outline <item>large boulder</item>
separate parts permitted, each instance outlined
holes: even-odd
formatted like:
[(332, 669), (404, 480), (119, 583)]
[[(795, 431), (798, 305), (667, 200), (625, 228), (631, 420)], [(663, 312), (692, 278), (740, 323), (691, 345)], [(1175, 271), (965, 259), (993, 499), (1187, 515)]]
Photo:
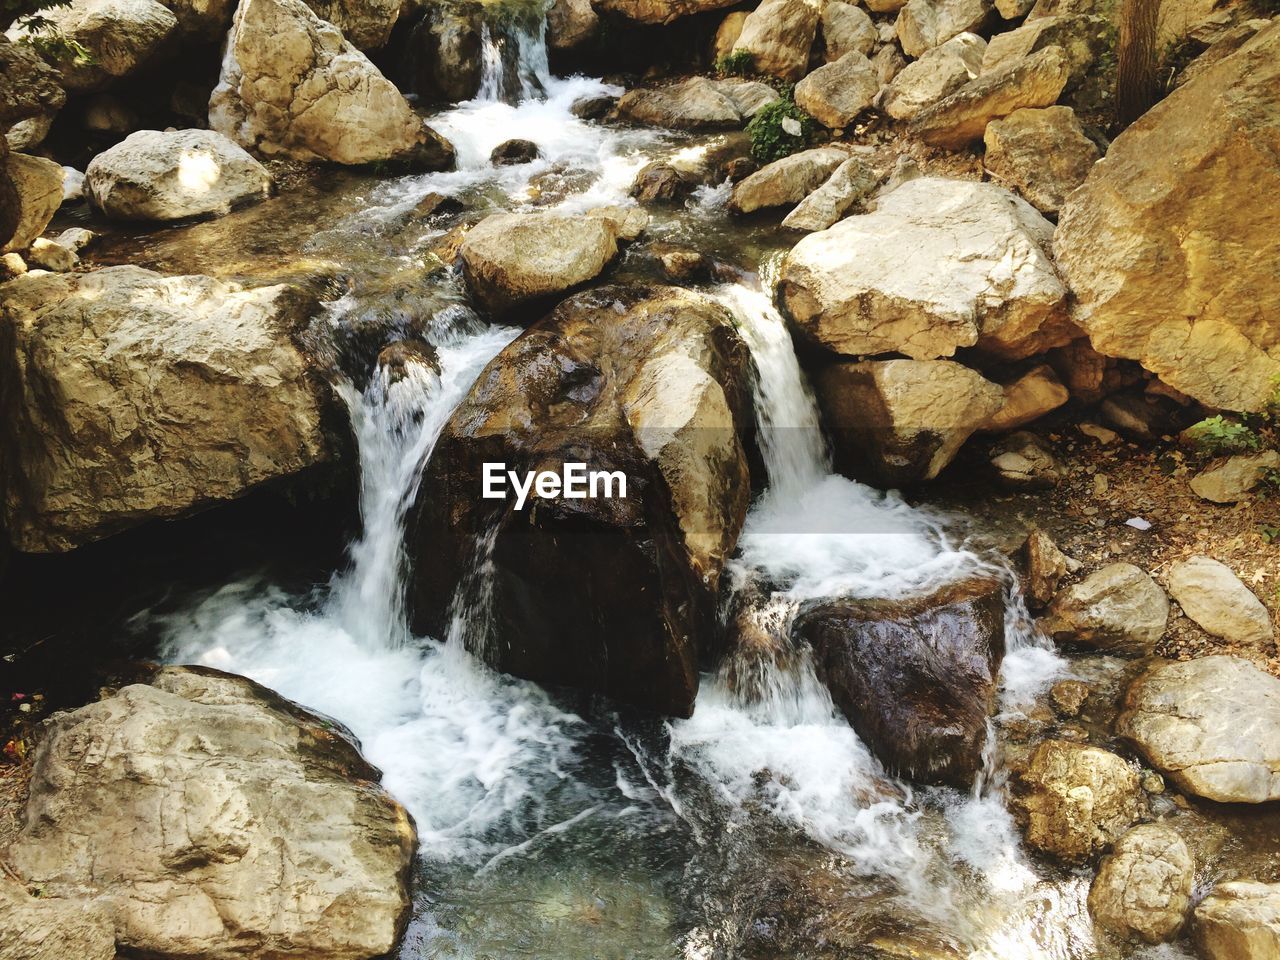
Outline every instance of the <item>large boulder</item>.
[(0, 252), (25, 250), (44, 231), (63, 202), (63, 185), (65, 174), (62, 167), (52, 160), (14, 153), (3, 160), (16, 200), (16, 221), (12, 235)]
[(682, 17), (715, 10), (736, 4), (737, 0), (595, 0), (593, 6), (599, 11), (619, 15), (639, 23), (653, 25), (668, 24)]
[(553, 212), (491, 214), (469, 231), (460, 248), (463, 273), (474, 296), (487, 311), (500, 316), (545, 305), (548, 298), (563, 294), (599, 275), (618, 253), (618, 224), (607, 218), (569, 215)]
[(219, 82), (212, 94), (209, 111), (210, 126), (245, 147), (270, 156), (353, 165), (392, 162), (420, 169), (442, 169), (453, 165), (453, 147), (425, 126), (393, 84), (333, 26), (320, 19), (300, 0), (241, 0), (228, 39)]
[(1259, 599), (1244, 585), (1230, 568), (1218, 561), (1204, 556), (1194, 556), (1170, 565), (1167, 576), (1169, 592), (1186, 615), (1208, 632), (1233, 644), (1248, 646), (1266, 646), (1274, 639), (1274, 629), (1269, 612)]
[(23, 43), (14, 43), (0, 35), (0, 126), (11, 150), (22, 152), (38, 146), (48, 132), (56, 115), (65, 103), (66, 95), (57, 72), (42, 60), (33, 46)]
[(1078, 14), (1070, 15), (1062, 14), (1029, 19), (1019, 28), (995, 34), (987, 46), (981, 65), (981, 73), (992, 73), (1050, 46), (1058, 46), (1067, 58), (1069, 77), (1065, 90), (1070, 90), (1084, 80), (1092, 72), (1095, 76), (1104, 73), (1101, 69), (1090, 71), (1097, 59), (1112, 51), (1116, 30), (1109, 17)]
[(842, 129), (848, 126), (870, 106), (880, 89), (880, 82), (869, 60), (861, 52), (851, 51), (838, 60), (829, 63), (808, 74), (795, 86), (794, 95), (796, 105), (830, 129)]
[(483, 8), (478, 4), (428, 4), (423, 18), (412, 30), (408, 39), (408, 61), (412, 91), (422, 100), (449, 103), (468, 100), (476, 96), (482, 84), (485, 22)]
[(1165, 633), (1169, 611), (1168, 601), (1163, 590), (1146, 572), (1133, 564), (1120, 562), (1105, 566), (1061, 593), (1053, 602), (1043, 628), (1056, 639), (1081, 643), (1100, 649), (1124, 653), (1148, 654)]
[(1100, 150), (1085, 134), (1073, 110), (1063, 105), (1039, 109), (1021, 109), (988, 124), (984, 136), (985, 148), (984, 167), (1005, 184), (1015, 187), (1024, 198), (1044, 214), (1056, 214), (1069, 194), (1083, 183), (1100, 156)]
[(114, 923), (108, 906), (100, 903), (84, 903), (31, 895), (23, 885), (4, 874), (0, 874), (0, 957), (9, 960), (116, 960)]
[(826, 0), (821, 9), (820, 26), (823, 40), (824, 58), (829, 63), (840, 59), (851, 52), (857, 52), (869, 57), (880, 38), (873, 20), (860, 7), (842, 0)]
[(558, 52), (572, 51), (585, 45), (599, 33), (601, 21), (590, 0), (555, 0), (546, 12), (546, 38), (549, 49)]
[(1078, 334), (1066, 318), (1066, 290), (1047, 252), (1053, 227), (1027, 203), (995, 184), (927, 177), (908, 181), (877, 200), (873, 212), (848, 218), (802, 239), (782, 261), (779, 291), (781, 304), (804, 340), (829, 351), (854, 356), (901, 353), (916, 360), (949, 357), (960, 347), (974, 346), (1000, 357), (1021, 358), (1067, 341)]
[(981, 37), (968, 32), (959, 34), (942, 44), (927, 51), (924, 55), (901, 70), (889, 83), (881, 98), (880, 108), (891, 117), (898, 120), (911, 120), (922, 111), (965, 85), (979, 75), (983, 53), (988, 45)]
[(750, 54), (753, 67), (757, 72), (770, 75), (785, 81), (795, 82), (805, 75), (816, 34), (820, 15), (820, 5), (812, 0), (762, 0), (759, 6), (748, 14), (732, 52)]
[[(70, 91), (82, 92), (102, 89), (114, 81), (129, 76), (148, 63), (177, 31), (178, 19), (168, 8), (155, 0), (75, 0), (64, 6), (50, 6), (41, 11), (41, 15), (66, 39), (84, 48), (89, 56), (60, 58), (57, 63), (63, 85)], [(28, 37), (33, 33), (20, 25), (6, 31), (12, 41)]]
[(291, 475), (329, 458), (331, 449), (320, 424), (327, 397), (292, 338), (316, 308), (313, 298), (285, 285), (249, 289), (205, 276), (170, 277), (123, 265), (85, 274), (25, 275), (5, 285), (0, 294), (0, 407), (4, 412), (0, 440), (7, 481), (4, 504), (7, 530), (15, 548), (37, 552), (66, 550), (152, 518), (174, 516), (215, 501), (233, 498), (266, 481)]
[(398, 0), (306, 0), (307, 4), (320, 18), (336, 27), (351, 44), (363, 51), (376, 50), (386, 44), (405, 4)]
[(119, 951), (133, 955), (242, 960), (246, 957), (312, 957), (318, 960), (355, 960), (390, 953), (403, 929), (411, 904), (408, 885), (416, 837), (411, 817), (377, 783), (381, 775), (328, 723), (245, 679), (204, 669), (164, 668), (146, 683), (130, 684), (106, 699), (52, 717), (36, 751), (24, 829), (6, 855), (13, 870), (49, 900), (71, 904), (97, 900), (108, 905)]
[(1005, 650), (1003, 586), (999, 581), (979, 578), (947, 585), (927, 595), (897, 600), (828, 599), (804, 606), (794, 622), (793, 636), (812, 646), (816, 668), (837, 705), (866, 744), (891, 771), (921, 782), (969, 786), (980, 769), (987, 738), (987, 720), (995, 699), (997, 674)]
[(1193, 940), (1204, 960), (1271, 960), (1280, 955), (1280, 884), (1236, 881), (1217, 884), (1197, 907), (1194, 915)]
[(1267, 205), (1256, 200), (1280, 192), (1280, 23), (1273, 23), (1241, 48), (1174, 92), (1115, 139), (1107, 155), (1063, 209), (1054, 247), (1077, 301), (1076, 319), (1102, 354), (1136, 360), (1170, 386), (1210, 406), (1255, 411), (1266, 406), (1280, 372), (1280, 328), (1265, 319), (1280, 314), (1280, 238)]
[(765, 105), (778, 99), (778, 94), (766, 84), (753, 81), (712, 80), (704, 77), (694, 77), (678, 83), (656, 88), (638, 88), (627, 92), (618, 102), (616, 109), (619, 116), (629, 121), (673, 128), (695, 130), (737, 128)]
[(86, 187), (89, 198), (107, 216), (115, 219), (164, 221), (225, 214), (235, 206), (267, 197), (272, 179), (264, 167), (239, 146), (217, 132), (195, 129), (178, 131), (138, 131), (92, 159), (86, 170)]
[[(749, 355), (726, 309), (705, 296), (671, 287), (602, 287), (575, 295), (527, 330), (488, 365), (446, 425), (424, 475), (408, 537), (416, 629), (437, 636), (448, 626), (456, 589), (483, 563), (489, 615), (487, 635), (467, 636), (468, 644), (498, 669), (546, 683), (584, 688), (669, 714), (687, 716), (693, 709), (700, 657), (709, 651), (715, 628), (720, 575), (745, 519), (750, 487), (742, 438), (750, 420)], [(562, 471), (566, 462), (585, 464), (585, 471), (619, 471), (626, 477), (625, 496), (572, 498), (543, 494), (520, 506), (514, 495), (489, 500), (476, 496), (485, 463), (500, 463), (523, 478), (527, 471)]]
[(1176, 937), (1184, 924), (1190, 909), (1195, 875), (1195, 862), (1186, 844), (1176, 831), (1161, 824), (1143, 824), (1129, 831), (1116, 844), (1113, 852), (1104, 859), (1090, 889), (1088, 907), (1097, 924), (1125, 939), (1137, 938), (1153, 944), (1170, 941)]
[(1153, 766), (1169, 776), (1182, 790), (1219, 802), (1262, 803), (1280, 799), (1280, 680), (1235, 656), (1213, 656), (1185, 662), (1155, 664), (1130, 685), (1116, 727), (1117, 733), (1131, 741)]
[(1006, 116), (1019, 109), (1051, 106), (1058, 100), (1069, 76), (1069, 63), (1060, 48), (1051, 46), (977, 78), (916, 115), (911, 127), (912, 134), (930, 145), (952, 149), (961, 149), (982, 138), (988, 123)]
[(743, 214), (774, 207), (795, 205), (824, 184), (837, 168), (849, 158), (849, 152), (838, 147), (826, 146), (798, 152), (768, 164), (735, 185), (728, 206), (733, 212)]
[(896, 23), (896, 32), (904, 53), (913, 58), (920, 58), (928, 51), (942, 44), (961, 33), (978, 33), (993, 16), (993, 8), (990, 0), (910, 0), (899, 11)]
[(1141, 816), (1143, 808), (1138, 770), (1116, 754), (1096, 747), (1063, 740), (1046, 740), (1037, 746), (1026, 769), (1019, 771), (1012, 783), (1011, 807), (1025, 824), (1027, 841), (1034, 847), (1070, 863), (1084, 863), (1119, 839)]
[(817, 396), (838, 453), (851, 464), (867, 469), (876, 480), (891, 485), (934, 479), (954, 458), (967, 439), (1003, 405), (1003, 390), (970, 368), (949, 360), (896, 360), (832, 363), (820, 369), (816, 377)]

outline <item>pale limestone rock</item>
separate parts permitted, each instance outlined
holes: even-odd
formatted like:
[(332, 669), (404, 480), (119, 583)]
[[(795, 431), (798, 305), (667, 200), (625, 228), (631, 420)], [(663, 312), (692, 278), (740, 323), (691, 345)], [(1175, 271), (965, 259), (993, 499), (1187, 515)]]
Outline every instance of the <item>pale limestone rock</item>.
[(958, 347), (976, 346), (1000, 357), (1021, 358), (1068, 340), (1075, 334), (1065, 319), (1065, 289), (1047, 253), (1052, 227), (1033, 208), (998, 185), (920, 176), (879, 197), (872, 212), (848, 218), (802, 239), (782, 261), (780, 291), (781, 303), (803, 337), (825, 349), (854, 357), (897, 352), (917, 360), (951, 356)]
[(31, 896), (21, 884), (0, 872), (0, 957), (4, 960), (116, 960), (114, 925), (109, 908), (102, 903)]
[(580, 47), (596, 35), (600, 27), (600, 20), (589, 0), (556, 0), (547, 11), (546, 20), (546, 37), (548, 46), (552, 50), (563, 52)]
[(630, 90), (619, 100), (616, 110), (621, 117), (630, 121), (680, 129), (713, 129), (738, 127), (763, 106), (779, 98), (777, 92), (766, 84), (750, 81), (711, 80), (704, 77), (693, 78), (663, 87)]
[(829, 63), (839, 60), (850, 52), (855, 52), (870, 56), (878, 40), (878, 33), (872, 20), (860, 7), (842, 0), (828, 0), (822, 8), (820, 21), (824, 47), (824, 59)]
[(653, 25), (668, 24), (681, 17), (719, 9), (734, 5), (738, 0), (597, 0), (593, 5), (600, 11), (618, 14), (639, 23)]
[(898, 37), (903, 50), (909, 57), (918, 58), (931, 49), (962, 33), (978, 33), (991, 18), (993, 8), (990, 0), (909, 0), (899, 12), (896, 25)]
[(352, 45), (363, 51), (375, 50), (385, 46), (397, 21), (400, 17), (403, 4), (398, 0), (306, 0), (307, 4), (318, 17), (336, 27)]
[(1023, 588), (1029, 600), (1037, 606), (1043, 606), (1052, 599), (1062, 578), (1069, 572), (1070, 562), (1049, 536), (1037, 527), (1030, 531), (1019, 554), (1027, 570)]
[(1004, 397), (1003, 405), (983, 426), (984, 431), (1003, 432), (1014, 430), (1043, 416), (1066, 403), (1069, 398), (1069, 392), (1049, 366), (1043, 364), (1034, 368), (1003, 387)]
[(995, 34), (987, 46), (981, 66), (981, 73), (992, 73), (1050, 46), (1059, 46), (1067, 60), (1069, 73), (1068, 88), (1081, 82), (1100, 56), (1110, 50), (1114, 41), (1114, 27), (1108, 17), (1085, 15), (1053, 15), (1027, 21), (1019, 28)]
[(1204, 499), (1216, 503), (1235, 503), (1249, 498), (1269, 471), (1280, 470), (1280, 452), (1267, 450), (1257, 454), (1233, 456), (1213, 464), (1192, 478), (1189, 485), (1193, 492)]
[(355, 960), (391, 952), (410, 909), (408, 879), (416, 840), (407, 812), (376, 784), (380, 776), (331, 725), (246, 679), (199, 668), (161, 668), (147, 684), (130, 684), (106, 699), (52, 717), (36, 752), (24, 830), (9, 850), (8, 863), (45, 896), (69, 905), (93, 899), (107, 906), (121, 952), (151, 956), (200, 956), (212, 960), (296, 956), (327, 960)]
[(1055, 214), (1060, 208), (1068, 195), (1083, 183), (1100, 156), (1097, 146), (1086, 136), (1072, 109), (1064, 105), (1038, 109), (1021, 109), (988, 124), (984, 137), (985, 146), (984, 165), (991, 174), (1007, 185), (1014, 186), (1024, 198), (1044, 214)]
[(63, 166), (64, 175), (63, 188), (63, 204), (84, 199), (84, 182), (85, 178), (83, 173), (70, 166)]
[(1058, 595), (1050, 609), (1045, 629), (1057, 639), (1075, 641), (1100, 649), (1119, 652), (1148, 653), (1165, 632), (1169, 610), (1168, 601), (1163, 590), (1146, 572), (1130, 563), (1114, 563), (1100, 569)]
[(824, 184), (837, 168), (850, 156), (844, 149), (828, 146), (802, 151), (772, 162), (735, 185), (729, 203), (731, 211), (744, 214), (771, 207), (795, 205)]
[(9, 149), (14, 152), (30, 151), (41, 143), (67, 98), (58, 72), (41, 58), (35, 47), (24, 43), (13, 43), (0, 34), (0, 130), (7, 130), (4, 135)]
[(164, 221), (225, 214), (236, 206), (267, 197), (272, 181), (266, 169), (238, 145), (212, 130), (158, 131), (138, 131), (92, 159), (86, 171), (86, 182), (90, 201), (111, 219)]
[(36, 238), (27, 252), (27, 262), (33, 267), (54, 272), (67, 272), (75, 268), (79, 261), (79, 257), (75, 251), (55, 241), (43, 238)]
[(848, 126), (870, 106), (880, 89), (879, 80), (869, 60), (860, 52), (854, 51), (813, 71), (797, 84), (794, 91), (796, 105), (830, 129), (842, 129)]
[(488, 311), (501, 315), (568, 290), (599, 275), (618, 252), (619, 222), (609, 217), (575, 216), (552, 212), (491, 214), (469, 231), (460, 249), (464, 276), (475, 297)]
[(1139, 773), (1131, 765), (1115, 754), (1095, 747), (1061, 740), (1046, 740), (1036, 747), (1027, 769), (1016, 777), (1011, 804), (1026, 824), (1026, 840), (1034, 847), (1070, 863), (1084, 863), (1111, 845), (1140, 817), (1142, 810)]
[(209, 126), (243, 146), (271, 156), (354, 165), (399, 161), (413, 167), (439, 169), (452, 165), (453, 148), (426, 127), (393, 84), (333, 26), (318, 18), (301, 0), (240, 0), (224, 54), (221, 77), (210, 101)]
[(905, 5), (905, 0), (865, 0), (865, 5), (867, 9), (874, 13), (896, 13)]
[(972, 33), (962, 33), (927, 52), (896, 75), (883, 95), (880, 106), (889, 116), (899, 120), (910, 120), (923, 110), (957, 90), (978, 76), (986, 41)]
[(1184, 791), (1218, 802), (1263, 803), (1280, 799), (1280, 680), (1237, 657), (1218, 655), (1185, 662), (1162, 663), (1148, 669), (1131, 686), (1124, 700), (1124, 711), (1116, 721), (1116, 733), (1133, 742), (1150, 764), (1169, 777)]
[(963, 148), (982, 138), (988, 123), (1006, 116), (1019, 109), (1050, 106), (1056, 102), (1069, 77), (1069, 63), (1060, 48), (1052, 46), (989, 73), (985, 73), (918, 114), (912, 122), (911, 133), (930, 145), (955, 149)]
[(1274, 638), (1274, 629), (1267, 609), (1227, 566), (1209, 557), (1197, 556), (1172, 564), (1167, 575), (1169, 593), (1182, 609), (1184, 613), (1208, 632), (1232, 643), (1247, 645), (1269, 645)]
[(990, 451), (990, 462), (998, 478), (1003, 485), (1015, 489), (1044, 489), (1054, 487), (1067, 476), (1067, 469), (1036, 435), (1028, 431), (1018, 431), (1001, 438)]
[(749, 13), (733, 51), (751, 54), (755, 71), (789, 81), (798, 81), (806, 72), (819, 21), (819, 4), (813, 0), (763, 0), (757, 8)]
[(12, 238), (3, 248), (4, 252), (25, 250), (45, 229), (62, 204), (64, 171), (56, 162), (43, 158), (14, 153), (5, 160), (7, 171), (18, 196), (18, 224)]
[(1145, 824), (1136, 827), (1120, 838), (1111, 854), (1104, 859), (1090, 890), (1087, 904), (1095, 922), (1123, 938), (1138, 938), (1152, 944), (1166, 942), (1175, 938), (1185, 922), (1190, 909), (1195, 873), (1195, 862), (1186, 844), (1176, 831), (1161, 824)]
[(1193, 939), (1204, 960), (1271, 960), (1280, 955), (1280, 884), (1234, 881), (1217, 884), (1206, 898), (1197, 906), (1194, 916)]
[(865, 458), (878, 478), (890, 485), (935, 478), (952, 461), (964, 443), (1003, 401), (1000, 388), (964, 365), (944, 360), (890, 360), (831, 364), (818, 371), (815, 384), (820, 405), (837, 446), (845, 448), (858, 458)]
[(891, 82), (907, 66), (907, 62), (896, 43), (883, 44), (871, 58), (871, 64), (882, 87)]
[[(1259, 32), (1249, 43), (1170, 95), (1120, 135), (1063, 209), (1054, 247), (1077, 301), (1075, 319), (1088, 333), (1094, 347), (1106, 355), (1134, 359), (1171, 386), (1212, 407), (1256, 412), (1266, 404), (1280, 375), (1280, 327), (1264, 320), (1280, 314), (1280, 238), (1267, 205), (1256, 201), (1280, 192), (1280, 22)], [(1139, 183), (1158, 184), (1160, 189), (1134, 190)]]
[(238, 497), (263, 482), (295, 474), (331, 456), (321, 421), (327, 395), (291, 338), (316, 308), (310, 296), (284, 285), (250, 289), (204, 276), (170, 277), (123, 265), (84, 274), (28, 274), (5, 285), (0, 295), (0, 323), (9, 352), (0, 357), (0, 371), (11, 392), (2, 427), (6, 448), (22, 452), (6, 465), (14, 479), (5, 495), (6, 527), (16, 549), (39, 552), (67, 550), (152, 518), (178, 515), (213, 502)]
[(782, 221), (782, 226), (791, 229), (811, 232), (825, 229), (844, 217), (851, 207), (869, 195), (879, 183), (879, 176), (864, 161), (851, 156), (837, 167), (823, 184), (803, 199)]

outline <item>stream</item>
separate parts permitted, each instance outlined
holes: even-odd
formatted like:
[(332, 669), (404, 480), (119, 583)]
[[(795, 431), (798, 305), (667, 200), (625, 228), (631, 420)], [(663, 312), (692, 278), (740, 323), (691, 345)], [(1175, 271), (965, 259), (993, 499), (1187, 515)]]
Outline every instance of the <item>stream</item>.
[[(597, 79), (552, 77), (539, 27), (487, 36), (481, 94), (429, 119), (457, 147), (457, 170), (385, 180), (362, 192), (360, 208), (335, 217), (305, 242), (308, 257), (342, 263), (354, 248), (368, 250), (317, 325), (339, 356), (337, 390), (348, 409), (359, 458), (361, 532), (328, 583), (300, 594), (259, 578), (240, 580), (138, 618), (160, 636), (163, 659), (242, 673), (348, 726), (417, 823), (420, 839), (414, 916), (399, 955), (405, 958), (582, 958), (969, 957), (981, 960), (1073, 960), (1097, 955), (1085, 902), (1089, 877), (1039, 866), (1026, 856), (1002, 797), (1000, 727), (1070, 668), (1033, 629), (1009, 576), (995, 559), (968, 547), (963, 523), (836, 475), (811, 392), (770, 294), (767, 250), (744, 244), (763, 268), (709, 291), (734, 314), (755, 362), (755, 414), (769, 484), (755, 499), (728, 574), (735, 585), (766, 579), (776, 587), (756, 614), (783, 628), (803, 599), (834, 596), (897, 597), (982, 571), (1009, 582), (1008, 650), (985, 768), (972, 792), (913, 786), (889, 776), (833, 705), (805, 652), (753, 664), (749, 695), (727, 669), (704, 676), (692, 718), (667, 721), (494, 673), (466, 651), (462, 638), (482, 604), (472, 598), (456, 603), (459, 621), (449, 637), (415, 637), (407, 627), (404, 522), (436, 438), (484, 365), (521, 331), (482, 322), (449, 270), (421, 279), (420, 256), (445, 230), (429, 217), (405, 235), (404, 218), (434, 192), (480, 211), (529, 205), (531, 183), (555, 182), (551, 207), (576, 212), (607, 204), (625, 204), (636, 172), (653, 158), (702, 149), (690, 136), (604, 126), (576, 118), (570, 108), (583, 97), (620, 92)], [(410, 363), (401, 378), (342, 345), (361, 328), (402, 329), (414, 312), (431, 318), (413, 329), (439, 352), (439, 373)], [(650, 226), (659, 237), (698, 238), (701, 249), (730, 243), (723, 189), (710, 188)], [(542, 158), (513, 167), (490, 164), (492, 147), (517, 136), (537, 142)], [(1171, 960), (1183, 954), (1162, 947), (1134, 955)]]

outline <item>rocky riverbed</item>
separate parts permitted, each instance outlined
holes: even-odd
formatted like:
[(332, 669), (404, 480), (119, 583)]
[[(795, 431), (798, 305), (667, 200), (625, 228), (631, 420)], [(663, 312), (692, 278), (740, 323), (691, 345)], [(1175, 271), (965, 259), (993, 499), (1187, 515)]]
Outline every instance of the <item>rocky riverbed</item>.
[[(1270, 319), (1280, 298), (1275, 189), (1280, 182), (1280, 28), (1264, 5), (1164, 0), (1151, 23), (1160, 66), (1148, 110), (1126, 125), (1130, 11), (1105, 2), (560, 0), (552, 4), (77, 1), (41, 13), (7, 12), (0, 49), (0, 398), (1, 588), (0, 957), (788, 957), (1269, 960), (1280, 955), (1279, 357)], [(488, 462), (559, 481), (517, 501), (480, 495)], [(562, 497), (567, 464), (626, 481), (625, 496)]]

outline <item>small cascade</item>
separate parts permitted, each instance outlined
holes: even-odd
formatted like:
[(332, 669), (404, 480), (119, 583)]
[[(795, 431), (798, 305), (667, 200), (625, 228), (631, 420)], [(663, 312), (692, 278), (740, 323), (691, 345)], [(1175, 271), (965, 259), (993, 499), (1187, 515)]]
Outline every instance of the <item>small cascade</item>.
[(544, 16), (508, 13), (499, 19), (484, 21), (481, 33), (481, 78), (476, 100), (482, 102), (500, 102), (513, 104), (545, 97), (552, 82), (545, 36), (546, 24)]

